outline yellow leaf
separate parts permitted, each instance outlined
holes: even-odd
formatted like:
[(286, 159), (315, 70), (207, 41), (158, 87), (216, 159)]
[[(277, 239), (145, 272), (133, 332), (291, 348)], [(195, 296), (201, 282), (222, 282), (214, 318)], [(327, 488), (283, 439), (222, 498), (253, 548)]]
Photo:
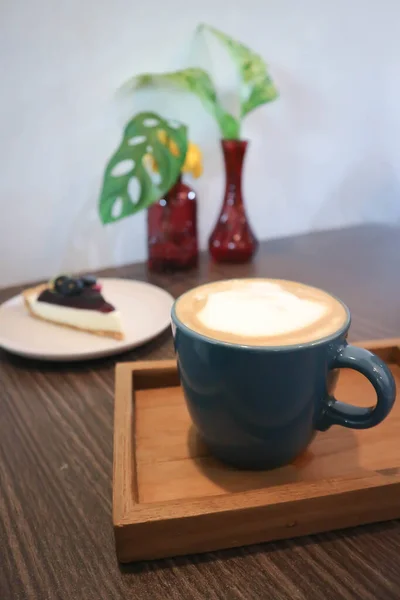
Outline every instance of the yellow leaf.
[(201, 163), (202, 162), (198, 162), (192, 171), (192, 174), (194, 178), (197, 178), (201, 176), (203, 172), (203, 167)]
[(202, 160), (202, 154), (200, 148), (195, 144), (189, 142), (184, 164), (182, 170), (183, 172), (187, 173), (191, 173), (193, 177), (197, 178), (201, 175), (203, 171)]

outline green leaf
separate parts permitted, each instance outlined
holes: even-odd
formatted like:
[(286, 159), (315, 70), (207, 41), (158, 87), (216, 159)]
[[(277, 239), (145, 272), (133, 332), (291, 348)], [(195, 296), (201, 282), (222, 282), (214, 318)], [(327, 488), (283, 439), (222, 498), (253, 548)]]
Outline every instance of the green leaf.
[[(109, 161), (105, 171), (99, 205), (99, 212), (101, 220), (104, 224), (114, 222), (146, 208), (159, 199), (172, 187), (178, 178), (186, 156), (187, 148), (187, 127), (178, 123), (170, 123), (153, 112), (146, 112), (137, 115), (129, 121), (124, 131), (123, 138), (120, 145)], [(145, 155), (152, 155), (159, 171), (159, 181), (155, 181), (146, 165)], [(176, 156), (170, 151), (169, 143), (174, 144)], [(159, 136), (161, 131), (165, 132), (164, 137), (163, 141)], [(137, 190), (136, 198), (132, 193)]]
[(239, 137), (240, 123), (237, 119), (225, 111), (218, 99), (213, 82), (208, 73), (204, 70), (200, 68), (189, 68), (174, 72), (155, 74), (145, 74), (134, 77), (123, 86), (133, 89), (138, 89), (153, 86), (172, 86), (195, 94), (201, 101), (205, 107), (214, 117), (217, 121), (220, 128), (221, 133), (224, 138), (231, 139)]
[(241, 81), (241, 118), (256, 108), (261, 105), (275, 100), (278, 96), (278, 92), (272, 80), (269, 75), (266, 64), (262, 58), (247, 47), (219, 30), (207, 25), (200, 25), (199, 30), (204, 29), (209, 31), (225, 46), (235, 62), (238, 68)]

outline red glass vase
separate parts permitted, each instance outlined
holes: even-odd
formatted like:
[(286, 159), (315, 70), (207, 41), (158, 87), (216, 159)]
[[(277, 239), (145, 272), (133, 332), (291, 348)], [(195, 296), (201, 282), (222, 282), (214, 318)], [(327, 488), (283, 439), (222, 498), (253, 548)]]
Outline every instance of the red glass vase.
[(209, 240), (209, 250), (214, 260), (220, 262), (227, 262), (240, 263), (250, 260), (258, 248), (258, 242), (251, 228), (246, 215), (242, 193), (242, 175), (245, 153), (249, 142), (241, 140), (221, 140), (224, 158), (226, 175), (226, 184), (223, 205), (217, 222)]
[(148, 244), (148, 267), (150, 271), (165, 272), (186, 269), (196, 266), (198, 261), (197, 216), (197, 203), (196, 194), (193, 189), (183, 183), (180, 177), (176, 183), (163, 198), (149, 207), (147, 214)]

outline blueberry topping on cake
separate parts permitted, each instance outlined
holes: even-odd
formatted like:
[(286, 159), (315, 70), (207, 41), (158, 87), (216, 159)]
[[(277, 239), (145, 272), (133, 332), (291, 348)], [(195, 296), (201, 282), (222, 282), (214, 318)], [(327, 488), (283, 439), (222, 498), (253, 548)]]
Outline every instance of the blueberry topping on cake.
[(60, 292), (61, 290), (61, 285), (62, 285), (64, 281), (68, 280), (68, 276), (64, 275), (61, 275), (54, 280), (53, 285), (53, 286), (55, 290)]

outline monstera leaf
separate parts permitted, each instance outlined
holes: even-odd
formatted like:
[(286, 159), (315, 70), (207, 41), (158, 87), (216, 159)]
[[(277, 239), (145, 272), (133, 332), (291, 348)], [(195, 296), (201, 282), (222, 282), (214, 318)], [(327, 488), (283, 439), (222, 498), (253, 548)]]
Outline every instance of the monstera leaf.
[(218, 30), (207, 25), (200, 25), (198, 29), (210, 31), (226, 48), (231, 55), (238, 68), (241, 79), (241, 118), (261, 105), (275, 100), (278, 96), (278, 92), (273, 83), (267, 71), (267, 66), (261, 57), (244, 45)]
[[(137, 114), (125, 127), (121, 144), (110, 160), (105, 171), (99, 206), (100, 218), (104, 224), (116, 221), (146, 208), (161, 197), (171, 188), (178, 178), (187, 153), (187, 135), (186, 126), (178, 123), (172, 123), (151, 112)], [(158, 180), (154, 177), (148, 164), (148, 158), (152, 158), (158, 170)]]
[(138, 89), (153, 86), (172, 86), (195, 94), (201, 101), (205, 107), (214, 117), (218, 122), (222, 136), (226, 139), (234, 139), (239, 137), (240, 122), (224, 110), (218, 99), (213, 82), (207, 72), (200, 68), (188, 68), (182, 70), (168, 73), (152, 74), (145, 74), (134, 77), (123, 86), (133, 89)]

